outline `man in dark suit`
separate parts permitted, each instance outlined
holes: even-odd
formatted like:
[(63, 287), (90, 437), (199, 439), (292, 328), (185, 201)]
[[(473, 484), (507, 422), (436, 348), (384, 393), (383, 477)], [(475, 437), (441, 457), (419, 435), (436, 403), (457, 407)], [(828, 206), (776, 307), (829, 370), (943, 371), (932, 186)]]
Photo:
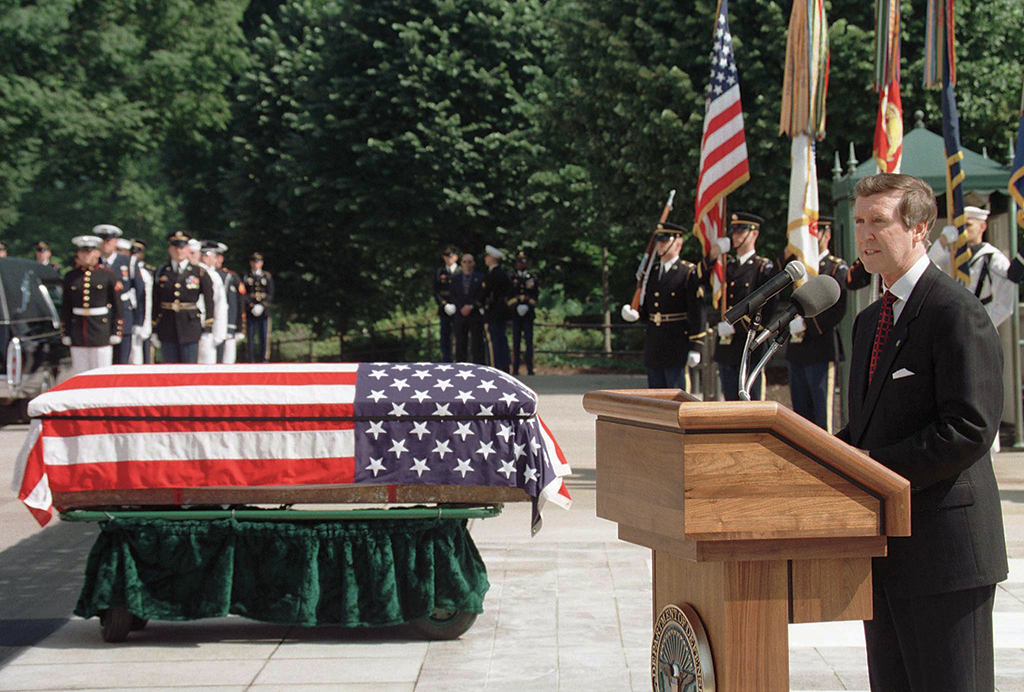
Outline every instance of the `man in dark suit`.
[(437, 304), (440, 329), (440, 344), (441, 358), (443, 362), (452, 362), (452, 336), (456, 307), (451, 301), (452, 283), (459, 274), (458, 251), (452, 246), (447, 246), (442, 253), (444, 265), (435, 272), (433, 286), (434, 297)]
[(460, 362), (472, 362), (484, 365), (482, 308), (486, 294), (486, 282), (483, 275), (475, 272), (475, 260), (473, 255), (466, 253), (460, 260), (461, 273), (452, 280), (452, 298), (456, 308), (455, 318), (456, 346), (455, 361)]
[(512, 287), (511, 281), (508, 275), (500, 265), (500, 261), (504, 258), (504, 253), (499, 249), (491, 245), (486, 245), (484, 260), (487, 272), (483, 317), (485, 326), (486, 360), (487, 364), (507, 374), (510, 368), (510, 356), (507, 333), (507, 322), (512, 312), (508, 302)]
[(885, 294), (859, 314), (854, 324), (849, 393), (850, 424), (836, 435), (911, 481), (912, 532), (909, 537), (889, 539), (887, 557), (873, 559), (873, 619), (864, 623), (871, 685), (874, 691), (990, 690), (994, 688), (992, 611), (996, 584), (1007, 577), (1007, 565), (999, 497), (990, 452), (1002, 413), (1002, 356), (999, 338), (983, 306), (970, 292), (930, 263), (926, 255), (926, 238), (936, 215), (934, 195), (927, 183), (907, 175), (881, 174), (862, 179), (857, 185), (854, 215), (857, 250), (867, 272), (880, 275)]
[[(528, 255), (521, 249), (515, 257), (516, 273), (511, 277), (512, 289), (508, 304), (514, 311), (512, 318), (513, 363), (512, 374), (518, 376), (520, 363), (525, 362), (528, 375), (534, 375), (533, 342), (533, 331), (537, 302), (539, 295), (539, 284), (535, 273), (528, 270)], [(521, 348), (523, 339), (525, 339), (525, 356), (521, 359)]]
[(168, 235), (170, 261), (162, 266), (156, 273), (154, 279), (152, 318), (153, 331), (152, 342), (160, 348), (163, 363), (198, 363), (199, 342), (204, 326), (200, 313), (198, 302), (202, 297), (205, 305), (213, 305), (213, 283), (205, 266), (191, 263), (188, 258), (188, 234), (181, 231), (176, 231)]

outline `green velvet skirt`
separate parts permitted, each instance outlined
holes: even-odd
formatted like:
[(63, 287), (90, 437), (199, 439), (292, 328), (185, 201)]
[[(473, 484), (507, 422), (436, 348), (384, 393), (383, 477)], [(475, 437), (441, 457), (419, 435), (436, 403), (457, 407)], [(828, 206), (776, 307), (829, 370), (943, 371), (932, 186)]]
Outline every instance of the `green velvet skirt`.
[(89, 555), (84, 585), (74, 613), (87, 618), (119, 605), (141, 618), (164, 620), (189, 620), (234, 614), (261, 621), (299, 625), (386, 626), (410, 622), (427, 616), (439, 608), (480, 614), (489, 584), (483, 562), (463, 519), (296, 522), (215, 520), (137, 520), (115, 519), (101, 523), (101, 532)]

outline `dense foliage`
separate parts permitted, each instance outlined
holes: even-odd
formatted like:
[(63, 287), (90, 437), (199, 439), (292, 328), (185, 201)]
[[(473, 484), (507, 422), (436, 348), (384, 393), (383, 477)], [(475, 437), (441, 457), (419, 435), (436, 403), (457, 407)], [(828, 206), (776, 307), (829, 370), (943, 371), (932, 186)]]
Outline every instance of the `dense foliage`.
[[(439, 248), (448, 242), (479, 254), (485, 243), (530, 251), (542, 275), (548, 303), (573, 298), (586, 313), (600, 310), (602, 248), (607, 248), (613, 302), (629, 298), (634, 265), (670, 188), (678, 189), (671, 221), (691, 226), (715, 0), (623, 0), (204, 0), (0, 0), (0, 237), (21, 255), (40, 237), (58, 245), (58, 258), (71, 251), (67, 239), (100, 222), (117, 223), (131, 235), (158, 242), (150, 258), (160, 261), (162, 234), (179, 227), (227, 242), (236, 268), (254, 248), (267, 254), (267, 267), (278, 276), (279, 304), (323, 333), (361, 324), (426, 303)], [(753, 180), (730, 197), (730, 208), (752, 210), (768, 218), (761, 249), (771, 255), (782, 245), (789, 171), (788, 140), (777, 136), (788, 4), (770, 0), (731, 0), (730, 17), (743, 98)], [(958, 88), (963, 144), (1003, 161), (1016, 127), (1024, 56), (1024, 5), (1017, 0), (962, 0), (957, 3)], [(869, 158), (877, 97), (873, 92), (873, 2), (836, 0), (827, 4), (832, 52), (827, 135), (817, 152), (825, 208), (834, 154), (855, 145), (858, 159)], [(924, 47), (924, 4), (918, 0), (904, 0), (903, 84), (906, 127), (917, 109), (938, 130), (939, 94), (920, 88)], [(698, 246), (690, 240), (683, 252), (694, 259)]]

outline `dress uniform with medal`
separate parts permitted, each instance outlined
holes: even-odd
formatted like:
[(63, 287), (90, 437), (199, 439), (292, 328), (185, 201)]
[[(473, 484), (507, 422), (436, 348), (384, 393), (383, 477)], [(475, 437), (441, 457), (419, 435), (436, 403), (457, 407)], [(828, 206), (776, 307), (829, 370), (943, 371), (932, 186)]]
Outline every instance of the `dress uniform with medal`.
[(630, 305), (624, 305), (622, 311), (623, 319), (630, 322), (641, 320), (646, 322), (644, 361), (650, 388), (668, 388), (687, 389), (684, 368), (695, 367), (700, 363), (703, 344), (704, 307), (703, 294), (697, 266), (680, 258), (679, 253), (686, 228), (667, 222), (660, 222), (656, 227), (654, 249), (656, 256), (645, 279), (639, 311), (634, 311)]
[[(725, 284), (724, 288), (725, 308), (736, 305), (769, 280), (777, 271), (773, 262), (756, 254), (755, 244), (763, 218), (750, 213), (736, 212), (729, 215), (731, 241), (720, 237), (711, 247), (711, 252), (701, 260), (698, 270), (702, 283), (710, 287), (713, 263), (720, 258), (724, 263)], [(734, 325), (722, 320), (716, 326), (717, 340), (713, 359), (718, 365), (723, 395), (726, 400), (739, 400), (739, 380), (741, 360), (747, 337), (749, 318), (745, 317)], [(751, 400), (761, 400), (764, 396), (764, 373), (750, 389)], [(766, 302), (761, 312), (763, 323), (770, 319), (777, 303), (777, 297)], [(748, 357), (748, 373), (767, 349), (766, 343)], [(724, 254), (729, 246), (737, 252), (735, 257)]]
[[(511, 291), (508, 303), (513, 310), (512, 323), (513, 357), (512, 374), (518, 375), (520, 363), (525, 363), (528, 375), (534, 375), (533, 342), (533, 329), (537, 302), (539, 295), (539, 285), (536, 275), (527, 269), (528, 258), (525, 252), (520, 250), (515, 257), (516, 272), (511, 276)], [(522, 352), (522, 342), (525, 338), (525, 358), (521, 358)]]
[(110, 268), (99, 262), (102, 238), (92, 235), (77, 236), (71, 241), (76, 246), (75, 267), (64, 276), (61, 331), (63, 343), (71, 347), (72, 366), (74, 374), (100, 367), (111, 366), (113, 357), (113, 346), (121, 344), (123, 332), (121, 289), (119, 278)]
[(808, 321), (799, 315), (790, 322), (789, 329), (791, 335), (786, 352), (792, 407), (794, 411), (829, 432), (833, 432), (833, 408), (837, 365), (844, 357), (841, 341), (837, 329), (846, 312), (848, 299), (847, 283), (849, 268), (844, 260), (828, 253), (833, 218), (819, 217), (818, 222), (819, 275), (832, 276), (840, 287), (839, 299), (834, 305)]
[(456, 306), (453, 301), (452, 288), (453, 281), (459, 274), (458, 251), (452, 246), (448, 246), (441, 252), (444, 265), (435, 272), (433, 284), (433, 291), (436, 303), (440, 326), (440, 344), (441, 358), (443, 362), (452, 362), (452, 343), (456, 310)]
[(213, 305), (213, 284), (206, 267), (188, 261), (188, 247), (189, 235), (181, 231), (176, 231), (168, 235), (170, 261), (158, 270), (154, 279), (153, 322), (154, 333), (152, 337), (154, 344), (160, 347), (163, 363), (197, 363), (199, 341), (203, 331), (203, 324), (198, 303), (201, 297), (206, 305)]
[[(267, 310), (274, 296), (274, 285), (271, 273), (263, 270), (263, 255), (255, 251), (250, 257), (250, 271), (242, 278), (245, 286), (246, 328), (249, 362), (266, 362), (269, 357), (269, 348), (270, 316)], [(258, 338), (260, 345), (255, 345)]]

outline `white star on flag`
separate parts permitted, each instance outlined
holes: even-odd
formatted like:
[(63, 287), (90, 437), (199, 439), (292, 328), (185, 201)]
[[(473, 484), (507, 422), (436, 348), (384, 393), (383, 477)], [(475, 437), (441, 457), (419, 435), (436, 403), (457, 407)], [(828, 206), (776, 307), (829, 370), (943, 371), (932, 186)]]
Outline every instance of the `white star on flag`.
[(512, 426), (509, 425), (499, 424), (499, 432), (496, 434), (503, 439), (506, 444), (513, 435), (513, 431)]
[(373, 472), (374, 477), (377, 477), (378, 471), (387, 471), (382, 462), (383, 458), (374, 458), (370, 457), (370, 463), (365, 469)]
[(416, 377), (420, 379), (430, 377), (429, 371), (425, 370), (418, 370), (414, 372), (413, 377)]
[(449, 388), (453, 387), (450, 379), (444, 380), (439, 380), (434, 386), (441, 389), (442, 392)]
[(387, 397), (384, 393), (384, 390), (371, 390), (371, 394), (366, 397), (369, 399), (373, 399), (375, 403), (378, 403), (380, 399), (387, 399)]
[(512, 474), (516, 472), (514, 460), (513, 462), (501, 461), (502, 468), (497, 472), (505, 474), (506, 479), (510, 479)]
[(503, 401), (510, 406), (513, 402), (518, 402), (518, 400), (512, 392), (508, 392), (501, 397), (500, 396), (500, 400)]
[(493, 446), (493, 442), (486, 442), (488, 443), (481, 442), (480, 448), (474, 453), (478, 454), (482, 454), (486, 461), (490, 455), (495, 453)]
[(376, 422), (369, 422), (370, 428), (366, 431), (368, 435), (373, 435), (375, 440), (377, 440), (380, 434), (386, 434), (383, 428), (383, 421)]
[(479, 384), (477, 388), (483, 389), (487, 392), (493, 389), (497, 388), (493, 380), (489, 381), (483, 381)]
[(409, 434), (416, 435), (418, 439), (422, 440), (422, 436), (425, 434), (428, 435), (432, 434), (427, 430), (427, 422), (414, 422), (414, 428)]
[(514, 455), (517, 461), (521, 456), (526, 456), (525, 449), (526, 445), (521, 445), (517, 443), (513, 443)]
[(399, 403), (395, 402), (392, 406), (392, 410), (391, 410), (389, 415), (396, 416), (404, 416), (409, 414), (405, 410), (405, 403)]
[(393, 366), (394, 370), (400, 371), (409, 370), (410, 368), (411, 367), (405, 364), (398, 364)]
[(455, 376), (465, 379), (469, 379), (473, 377), (472, 371), (463, 371), (459, 371)]
[(525, 478), (524, 482), (527, 483), (532, 481), (534, 482), (538, 481), (539, 475), (537, 471), (534, 467), (527, 466), (525, 470)]
[(400, 458), (402, 453), (408, 451), (405, 445), (405, 440), (393, 440), (392, 447), (387, 451), (394, 453), (398, 459)]
[(369, 375), (369, 377), (373, 377), (378, 380), (383, 377), (387, 377), (387, 373), (383, 370), (373, 370)]
[(435, 411), (433, 415), (438, 416), (450, 416), (452, 415), (449, 409), (450, 404), (443, 404), (437, 403)]
[(541, 450), (541, 446), (539, 442), (537, 442), (536, 438), (530, 438), (529, 442), (532, 452), (536, 455)]
[(426, 463), (426, 459), (419, 459), (413, 458), (414, 465), (410, 467), (409, 471), (415, 471), (418, 477), (421, 477), (424, 471), (430, 471), (430, 469)]
[(457, 460), (457, 468), (453, 471), (461, 474), (464, 479), (467, 472), (471, 472), (475, 470), (470, 466), (471, 459), (467, 459), (463, 460)]
[(436, 369), (440, 371), (445, 371), (453, 369), (452, 365), (445, 364), (441, 364), (436, 366)]
[(494, 405), (489, 406), (485, 406), (481, 405), (478, 415), (483, 416), (494, 416), (493, 411)]
[(409, 398), (416, 399), (421, 404), (425, 399), (429, 399), (430, 397), (427, 391), (417, 391)]
[(468, 435), (476, 435), (470, 429), (470, 423), (457, 423), (458, 430), (453, 433), (455, 435), (460, 435), (462, 440), (464, 441)]
[(397, 388), (400, 391), (405, 388), (409, 387), (406, 379), (397, 379), (389, 386)]
[(465, 403), (469, 400), (475, 399), (474, 398), (471, 393), (467, 391), (461, 391), (458, 395), (452, 398), (457, 399)]
[(447, 453), (453, 453), (449, 445), (451, 441), (445, 440), (437, 440), (435, 448), (431, 451), (438, 454), (442, 460)]

